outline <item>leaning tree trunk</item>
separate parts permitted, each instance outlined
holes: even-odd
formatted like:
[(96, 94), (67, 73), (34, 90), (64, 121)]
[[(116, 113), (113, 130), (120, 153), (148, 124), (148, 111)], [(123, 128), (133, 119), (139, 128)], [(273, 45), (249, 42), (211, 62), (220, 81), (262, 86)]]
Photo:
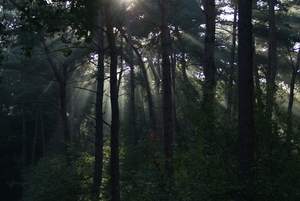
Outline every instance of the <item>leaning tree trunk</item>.
[(133, 46), (133, 49), (137, 56), (140, 68), (142, 72), (144, 80), (144, 85), (146, 92), (146, 94), (147, 98), (149, 115), (152, 132), (157, 133), (157, 125), (155, 113), (154, 109), (154, 105), (152, 96), (150, 86), (148, 77), (145, 65), (141, 54), (138, 50), (138, 49)]
[(93, 185), (96, 198), (99, 198), (100, 191), (100, 187), (102, 183), (103, 156), (103, 134), (104, 136), (103, 129), (103, 102), (104, 80), (104, 36), (103, 32), (104, 24), (104, 19), (103, 9), (99, 7), (98, 16), (98, 53), (97, 76), (97, 89), (96, 94), (95, 117), (95, 151), (94, 174), (94, 180)]
[(298, 54), (297, 61), (295, 66), (293, 66), (293, 70), (291, 79), (290, 84), (290, 89), (288, 106), (287, 113), (287, 137), (286, 141), (287, 141), (289, 148), (288, 146), (289, 153), (291, 150), (290, 145), (291, 147), (292, 133), (292, 125), (293, 127), (292, 120), (292, 111), (294, 100), (294, 94), (295, 84), (298, 73), (298, 72), (300, 65), (300, 47), (298, 50)]
[(119, 129), (119, 116), (118, 95), (118, 91), (117, 68), (117, 51), (114, 32), (112, 22), (113, 14), (111, 10), (111, 5), (113, 1), (108, 1), (105, 5), (106, 33), (109, 47), (110, 63), (110, 89), (111, 111), (112, 112), (111, 119), (111, 195), (113, 201), (120, 201), (119, 180), (119, 135), (118, 137)]
[(238, 6), (239, 6), (238, 38), (239, 39), (238, 54), (238, 181), (241, 186), (247, 186), (239, 192), (239, 200), (253, 200), (251, 192), (252, 189), (250, 183), (252, 179), (252, 172), (254, 152), (254, 120), (253, 116), (254, 112), (253, 83), (253, 63), (252, 34), (252, 25), (251, 21), (252, 17), (252, 0), (239, 0)]
[[(186, 103), (192, 103), (197, 100), (192, 92), (194, 91), (193, 88), (189, 82), (186, 70), (187, 70), (187, 68), (185, 44), (180, 34), (178, 26), (176, 24), (175, 28), (175, 32), (174, 32), (178, 40), (178, 44), (180, 48), (181, 56), (180, 62), (181, 66), (181, 71), (183, 80), (185, 95), (186, 95), (185, 98)], [(191, 120), (192, 112), (189, 107), (185, 112), (185, 117), (187, 125), (187, 138), (188, 142), (192, 142), (193, 132)]]
[[(143, 79), (144, 84), (143, 85), (145, 88), (148, 105), (148, 109), (150, 122), (150, 127), (153, 133), (157, 133), (157, 123), (154, 108), (153, 98), (151, 92), (151, 90), (148, 77), (147, 72), (144, 61), (143, 60), (142, 55), (135, 46), (131, 43), (132, 49), (136, 55), (139, 65), (141, 71), (143, 75), (144, 81)], [(122, 35), (125, 39), (129, 46), (129, 36), (127, 36), (125, 35), (125, 31), (120, 27), (119, 26), (119, 30)], [(137, 137), (136, 135), (136, 140), (138, 140)]]
[(66, 155), (66, 157), (67, 165), (70, 166), (71, 164), (71, 159), (69, 146), (70, 144), (70, 135), (68, 122), (67, 109), (67, 102), (66, 98), (67, 92), (67, 74), (68, 62), (64, 62), (66, 63), (61, 65), (57, 64), (59, 62), (54, 62), (54, 61), (51, 55), (48, 45), (46, 44), (46, 40), (42, 33), (39, 33), (39, 36), (48, 61), (52, 69), (59, 84), (60, 88), (60, 94), (59, 98), (60, 108), (60, 113), (62, 120), (63, 129), (64, 141), (64, 151)]

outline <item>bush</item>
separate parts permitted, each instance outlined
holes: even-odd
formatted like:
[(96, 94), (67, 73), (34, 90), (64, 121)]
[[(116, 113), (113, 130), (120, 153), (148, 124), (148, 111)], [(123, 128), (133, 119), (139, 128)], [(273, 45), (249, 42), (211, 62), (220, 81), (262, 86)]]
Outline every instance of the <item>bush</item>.
[(35, 165), (29, 167), (26, 171), (24, 175), (24, 184), (25, 189), (23, 201), (66, 201), (85, 200), (89, 200), (91, 186), (92, 184), (92, 179), (91, 175), (92, 171), (92, 161), (86, 156), (80, 156), (69, 168), (66, 164), (65, 158), (62, 156), (54, 156), (52, 157), (47, 157), (42, 159)]

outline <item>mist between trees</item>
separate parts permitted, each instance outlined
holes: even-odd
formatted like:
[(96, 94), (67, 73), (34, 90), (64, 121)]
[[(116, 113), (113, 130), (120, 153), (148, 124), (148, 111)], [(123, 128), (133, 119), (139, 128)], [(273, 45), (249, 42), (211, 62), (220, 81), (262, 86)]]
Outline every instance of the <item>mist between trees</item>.
[(0, 0), (0, 54), (0, 171), (0, 199), (6, 201), (93, 201), (100, 200), (125, 201), (156, 200), (169, 201), (226, 200), (299, 200), (300, 193), (299, 136), (299, 89), (300, 50), (299, 39), (300, 6), (299, 1), (287, 0), (131, 0), (79, 0), (75, 1), (49, 0)]

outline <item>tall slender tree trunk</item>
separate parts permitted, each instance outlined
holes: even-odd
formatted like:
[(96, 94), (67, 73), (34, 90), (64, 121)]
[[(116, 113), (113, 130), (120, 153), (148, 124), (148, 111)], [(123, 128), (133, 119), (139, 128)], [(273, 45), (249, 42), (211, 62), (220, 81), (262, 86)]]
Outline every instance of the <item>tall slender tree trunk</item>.
[(176, 103), (176, 71), (176, 56), (177, 55), (173, 54), (171, 56), (171, 80), (172, 98), (172, 111), (173, 129), (173, 133), (176, 133), (178, 128), (177, 126), (178, 124), (176, 122), (177, 118)]
[[(178, 43), (180, 48), (181, 56), (180, 60), (182, 77), (183, 79), (184, 88), (186, 95), (185, 101), (188, 103), (192, 103), (195, 100), (193, 92), (192, 94), (193, 88), (189, 82), (186, 70), (187, 70), (186, 54), (185, 45), (183, 40), (180, 34), (178, 26), (175, 26), (175, 34), (178, 40)], [(187, 128), (188, 134), (187, 132), (188, 137), (187, 135), (188, 142), (191, 142), (193, 135), (193, 133), (192, 124), (190, 119), (192, 115), (192, 112), (189, 108), (186, 112), (185, 117), (186, 115)]]
[[(143, 80), (147, 98), (148, 105), (148, 109), (150, 122), (150, 126), (152, 130), (152, 132), (156, 133), (157, 131), (157, 123), (155, 114), (154, 107), (153, 99), (150, 86), (146, 68), (143, 60), (142, 55), (134, 45), (132, 43), (132, 49), (136, 55), (140, 68), (141, 71), (143, 75), (144, 80)], [(125, 35), (125, 32), (120, 26), (119, 29), (120, 32), (127, 42), (128, 43), (129, 43), (128, 36)], [(137, 139), (137, 136), (136, 137)]]
[(39, 102), (38, 105), (36, 113), (35, 122), (34, 136), (33, 140), (32, 151), (31, 164), (34, 164), (36, 159), (35, 153), (36, 151), (36, 143), (38, 130), (38, 126), (39, 110)]
[(110, 63), (110, 90), (111, 110), (112, 114), (111, 119), (111, 185), (112, 201), (120, 201), (119, 177), (119, 135), (118, 137), (119, 129), (119, 116), (118, 95), (118, 91), (117, 68), (117, 51), (115, 39), (112, 22), (113, 15), (111, 11), (111, 5), (113, 1), (110, 0), (106, 2), (105, 8), (106, 30), (108, 43), (109, 47)]
[[(266, 119), (268, 125), (271, 121), (273, 110), (276, 87), (275, 80), (277, 68), (277, 52), (276, 47), (277, 49), (276, 34), (275, 13), (275, 0), (268, 0), (269, 4), (269, 23), (268, 44), (268, 62), (266, 79), (267, 81), (267, 85), (266, 106)], [(268, 128), (268, 132), (271, 132), (270, 128)]]
[(204, 130), (204, 139), (207, 144), (211, 144), (213, 140), (214, 128), (214, 121), (215, 117), (214, 112), (214, 104), (215, 90), (216, 82), (215, 78), (216, 70), (214, 58), (215, 33), (215, 0), (202, 0), (206, 21), (205, 43), (204, 46), (204, 69), (205, 81), (204, 85), (203, 94), (202, 111), (205, 116)]
[(129, 60), (130, 74), (130, 129), (132, 141), (132, 142), (135, 146), (137, 142), (136, 129), (136, 119), (135, 100), (135, 75), (133, 61), (132, 35), (131, 30), (131, 14), (128, 14), (127, 18), (126, 19), (127, 33), (128, 41), (127, 39), (128, 49)]
[(95, 117), (95, 153), (94, 172), (93, 185), (96, 198), (99, 198), (101, 183), (102, 185), (102, 180), (103, 158), (103, 139), (104, 135), (103, 130), (103, 104), (104, 82), (104, 36), (103, 32), (104, 26), (104, 16), (103, 9), (101, 6), (98, 11), (98, 24), (97, 22), (98, 30), (98, 42), (97, 46), (98, 50), (98, 54), (97, 75), (97, 89), (96, 94)]
[(205, 81), (204, 88), (203, 101), (203, 105), (204, 107), (208, 107), (212, 105), (213, 104), (215, 87), (216, 83), (215, 77), (216, 71), (214, 57), (215, 34), (215, 0), (203, 0), (204, 12), (205, 12), (206, 20), (205, 44), (204, 51), (204, 69)]
[(46, 143), (45, 134), (44, 121), (43, 117), (42, 108), (39, 103), (40, 110), (39, 108), (40, 114), (40, 122), (41, 128), (42, 144), (42, 148), (43, 146), (42, 151), (43, 151), (42, 153), (42, 157), (44, 157), (46, 152)]
[[(26, 126), (26, 122), (24, 106), (22, 106), (22, 170), (24, 171), (26, 169), (27, 165), (27, 142), (26, 144), (27, 139)], [(24, 196), (25, 193), (25, 188), (23, 185), (22, 192)]]
[(248, 184), (252, 179), (252, 172), (254, 153), (254, 117), (253, 119), (254, 112), (253, 83), (253, 62), (252, 33), (252, 0), (239, 0), (238, 6), (239, 6), (238, 38), (239, 39), (238, 54), (238, 181), (241, 186), (247, 186), (239, 192), (239, 200), (253, 200), (251, 192), (251, 185)]
[(237, 22), (237, 13), (238, 9), (237, 5), (234, 5), (234, 15), (232, 29), (232, 40), (231, 45), (230, 60), (229, 79), (228, 85), (227, 102), (227, 109), (230, 116), (231, 118), (232, 116), (232, 109), (233, 97), (234, 91), (233, 82), (235, 78), (235, 64), (236, 42), (236, 38), (237, 32), (236, 34)]
[(155, 62), (152, 54), (149, 51), (149, 54), (147, 56), (147, 60), (149, 67), (149, 68), (151, 71), (155, 81), (154, 89), (154, 93), (155, 109), (154, 107), (155, 111), (154, 113), (156, 118), (155, 117), (156, 123), (156, 128), (155, 126), (158, 135), (161, 136), (162, 136), (163, 128), (163, 118), (161, 114), (163, 112), (162, 109), (162, 104), (163, 100), (162, 99), (160, 87), (162, 83), (161, 82), (162, 78), (161, 73), (161, 67), (160, 69), (158, 65), (157, 68), (154, 64)]
[(23, 105), (22, 112), (22, 165), (24, 170), (27, 165), (27, 146), (26, 139), (27, 141), (26, 130), (26, 123), (25, 112), (24, 107)]
[(255, 39), (253, 36), (252, 46), (253, 44), (253, 71), (254, 75), (255, 91), (255, 98), (257, 102), (256, 104), (259, 108), (259, 110), (263, 111), (263, 107), (262, 92), (260, 85), (260, 79), (258, 66), (257, 61), (256, 52), (255, 43)]
[[(67, 165), (70, 166), (71, 165), (71, 161), (70, 144), (71, 146), (69, 127), (67, 112), (67, 100), (66, 95), (67, 97), (67, 66), (62, 66), (61, 73), (59, 77), (57, 77), (58, 81), (59, 81), (60, 91), (60, 111), (62, 118), (63, 129), (64, 139), (64, 151), (66, 155), (66, 157)], [(59, 71), (58, 70), (56, 67), (55, 70), (55, 71)], [(56, 72), (56, 74), (60, 74), (57, 72)]]
[(155, 134), (157, 131), (157, 123), (155, 114), (154, 107), (153, 99), (150, 86), (148, 77), (145, 65), (141, 54), (138, 50), (138, 49), (133, 46), (133, 49), (138, 58), (139, 65), (143, 75), (144, 79), (144, 84), (146, 92), (147, 99), (148, 105), (149, 116), (150, 120), (151, 128)]
[(160, 0), (159, 2), (161, 21), (161, 40), (162, 62), (162, 68), (163, 80), (162, 78), (163, 86), (163, 127), (164, 149), (164, 154), (166, 158), (165, 163), (165, 167), (167, 174), (172, 178), (174, 173), (173, 164), (173, 152), (172, 148), (173, 136), (173, 130), (172, 107), (172, 89), (171, 70), (170, 57), (169, 59), (170, 53), (170, 41), (168, 23), (168, 14), (169, 0)]
[(70, 141), (75, 143), (74, 144), (75, 146), (77, 139), (76, 141), (77, 136), (76, 131), (76, 126), (78, 126), (78, 120), (76, 123), (76, 108), (78, 108), (77, 104), (77, 94), (75, 92), (75, 83), (71, 83), (69, 86), (70, 94), (71, 94), (69, 99), (70, 105), (69, 117), (70, 121)]
[(181, 57), (180, 59), (181, 69), (183, 80), (185, 85), (185, 89), (187, 89), (189, 88), (188, 83), (189, 85), (188, 77), (186, 71), (187, 67), (186, 56), (186, 50), (184, 42), (180, 34), (179, 29), (177, 24), (175, 27), (175, 34), (178, 40), (179, 48), (180, 46)]

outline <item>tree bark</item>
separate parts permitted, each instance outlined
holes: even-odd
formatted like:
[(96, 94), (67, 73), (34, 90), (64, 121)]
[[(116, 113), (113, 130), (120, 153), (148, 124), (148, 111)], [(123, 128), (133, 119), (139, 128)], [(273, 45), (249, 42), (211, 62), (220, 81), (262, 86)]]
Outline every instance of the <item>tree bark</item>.
[(155, 134), (156, 132), (157, 134), (157, 124), (154, 107), (153, 99), (151, 91), (148, 77), (145, 65), (143, 60), (142, 57), (141, 53), (133, 46), (133, 49), (136, 54), (137, 55), (139, 64), (144, 78), (144, 84), (146, 92), (148, 105), (149, 116), (151, 124), (151, 128)]
[[(143, 85), (145, 88), (147, 99), (148, 104), (148, 108), (150, 123), (150, 127), (152, 131), (152, 132), (156, 133), (157, 131), (157, 123), (155, 114), (154, 107), (153, 99), (150, 86), (146, 68), (143, 60), (142, 55), (134, 45), (132, 43), (132, 49), (135, 53), (137, 57), (138, 63), (139, 63), (140, 69), (143, 75), (144, 81), (143, 79), (144, 84)], [(127, 42), (128, 44), (128, 38), (125, 34), (125, 32), (120, 26), (119, 29), (120, 32)]]
[(254, 120), (253, 116), (254, 112), (253, 105), (254, 105), (253, 90), (253, 60), (252, 37), (252, 0), (239, 0), (238, 6), (239, 6), (238, 38), (239, 39), (238, 54), (238, 124), (238, 181), (241, 186), (246, 186), (243, 190), (239, 192), (239, 200), (252, 200), (251, 187), (250, 183), (252, 179), (252, 172), (254, 152)]
[[(210, 145), (214, 138), (214, 124), (215, 118), (214, 109), (216, 80), (215, 78), (216, 70), (214, 58), (215, 32), (215, 0), (202, 0), (206, 21), (205, 43), (204, 46), (204, 70), (205, 80), (203, 88), (203, 93), (202, 112), (205, 117), (204, 120), (203, 134), (206, 145)], [(210, 150), (204, 150), (205, 154), (212, 154)], [(209, 147), (211, 146), (206, 146)]]
[(204, 70), (205, 80), (204, 87), (203, 102), (203, 106), (204, 108), (212, 106), (214, 99), (214, 95), (216, 83), (215, 77), (216, 71), (214, 57), (215, 34), (215, 0), (202, 0), (204, 8), (204, 10), (206, 18), (206, 28), (205, 37), (204, 58)]
[(254, 75), (255, 91), (255, 98), (257, 102), (256, 104), (259, 108), (259, 110), (263, 110), (264, 105), (263, 104), (262, 95), (262, 91), (260, 86), (260, 82), (259, 71), (257, 61), (256, 52), (254, 44), (255, 44), (255, 39), (254, 37), (252, 42), (253, 48), (253, 71)]
[(38, 126), (39, 110), (39, 102), (37, 108), (36, 112), (35, 123), (34, 135), (33, 140), (32, 151), (31, 164), (34, 164), (36, 159), (35, 153), (36, 151), (36, 142), (37, 138)]
[(128, 40), (127, 38), (128, 50), (129, 57), (130, 77), (130, 129), (132, 141), (133, 145), (136, 145), (137, 141), (136, 130), (136, 120), (135, 101), (135, 75), (133, 61), (133, 50), (132, 46), (133, 46), (132, 42), (131, 23), (131, 18), (130, 20), (131, 14), (128, 14), (127, 19), (126, 17), (127, 33)]
[[(189, 82), (188, 77), (186, 71), (187, 68), (186, 55), (185, 45), (183, 40), (180, 34), (178, 26), (176, 24), (175, 29), (175, 34), (178, 40), (178, 43), (180, 48), (181, 56), (180, 60), (182, 77), (183, 79), (184, 88), (186, 96), (185, 95), (185, 100), (187, 103), (191, 103), (196, 100), (196, 99), (193, 93), (193, 87)], [(185, 117), (187, 125), (187, 138), (188, 142), (191, 142), (192, 141), (193, 133), (192, 124), (190, 119), (192, 114), (192, 111), (189, 109), (187, 109), (185, 115)]]
[(70, 135), (68, 122), (67, 109), (67, 102), (66, 98), (67, 92), (67, 69), (68, 65), (66, 61), (65, 63), (59, 65), (53, 61), (49, 48), (46, 43), (45, 37), (44, 37), (42, 33), (39, 33), (41, 42), (47, 58), (52, 69), (59, 84), (60, 88), (60, 113), (62, 120), (63, 127), (64, 141), (64, 151), (66, 155), (66, 157), (67, 165), (70, 166), (71, 164), (71, 159), (69, 150), (70, 142)]
[(232, 34), (231, 50), (230, 55), (230, 61), (229, 80), (228, 84), (227, 103), (227, 109), (230, 117), (232, 117), (232, 106), (234, 90), (233, 89), (233, 82), (235, 78), (234, 75), (236, 69), (235, 68), (235, 63), (234, 65), (235, 60), (236, 46), (236, 39), (237, 17), (237, 9), (238, 11), (237, 5), (234, 5), (234, 15), (232, 29), (233, 29)]
[(97, 22), (98, 30), (98, 42), (97, 46), (98, 50), (97, 76), (97, 89), (96, 93), (95, 116), (95, 154), (94, 171), (94, 175), (93, 182), (94, 192), (96, 196), (96, 199), (99, 199), (100, 189), (102, 182), (103, 157), (103, 139), (104, 135), (103, 130), (103, 104), (104, 82), (104, 36), (103, 32), (104, 24), (104, 17), (103, 8), (99, 8), (98, 15), (98, 24)]
[(174, 174), (173, 163), (173, 152), (172, 148), (173, 136), (173, 130), (172, 107), (172, 89), (171, 70), (171, 66), (169, 57), (170, 55), (170, 41), (168, 23), (168, 14), (169, 0), (160, 0), (159, 3), (161, 22), (161, 41), (162, 63), (162, 68), (163, 80), (162, 78), (163, 86), (163, 120), (164, 154), (166, 158), (165, 163), (165, 169), (168, 175), (173, 178)]
[(118, 91), (117, 68), (117, 51), (115, 39), (112, 22), (113, 14), (111, 10), (111, 5), (113, 1), (109, 1), (105, 4), (105, 8), (106, 30), (108, 43), (109, 47), (110, 63), (110, 90), (111, 110), (112, 114), (111, 119), (111, 185), (112, 201), (120, 201), (119, 177), (119, 140), (118, 136), (119, 130), (119, 116), (118, 95)]
[[(268, 62), (266, 78), (267, 82), (267, 86), (266, 105), (266, 119), (268, 125), (271, 122), (273, 110), (276, 87), (275, 80), (277, 68), (277, 52), (276, 47), (277, 49), (276, 35), (275, 14), (275, 0), (270, 0), (268, 1), (269, 5), (269, 23), (268, 44)], [(271, 131), (269, 127), (267, 132)]]
[[(293, 127), (292, 120), (292, 111), (294, 100), (294, 94), (295, 84), (298, 73), (298, 72), (300, 65), (300, 49), (299, 47), (298, 52), (297, 61), (295, 66), (293, 67), (292, 78), (291, 76), (290, 87), (289, 100), (288, 104), (287, 115), (287, 137), (286, 139), (289, 147), (291, 145), (292, 133), (292, 125)], [(288, 150), (291, 151), (291, 149)]]
[(159, 65), (155, 66), (154, 64), (155, 62), (152, 54), (149, 51), (149, 54), (147, 56), (147, 60), (148, 64), (153, 76), (154, 76), (155, 83), (154, 90), (153, 100), (155, 101), (155, 108), (156, 130), (157, 134), (162, 137), (163, 127), (163, 118), (161, 114), (163, 113), (162, 108), (163, 108), (162, 104), (163, 100), (161, 93), (161, 82), (162, 78), (161, 73), (161, 69)]
[(41, 130), (42, 140), (42, 145), (43, 149), (41, 150), (43, 150), (42, 157), (44, 157), (46, 152), (46, 141), (45, 136), (44, 121), (43, 116), (42, 109), (39, 103), (40, 119)]
[[(24, 172), (27, 166), (27, 145), (26, 140), (27, 142), (26, 129), (26, 122), (24, 106), (22, 108), (22, 169)], [(23, 195), (25, 194), (25, 190), (26, 190), (24, 186), (23, 185), (22, 190)]]

